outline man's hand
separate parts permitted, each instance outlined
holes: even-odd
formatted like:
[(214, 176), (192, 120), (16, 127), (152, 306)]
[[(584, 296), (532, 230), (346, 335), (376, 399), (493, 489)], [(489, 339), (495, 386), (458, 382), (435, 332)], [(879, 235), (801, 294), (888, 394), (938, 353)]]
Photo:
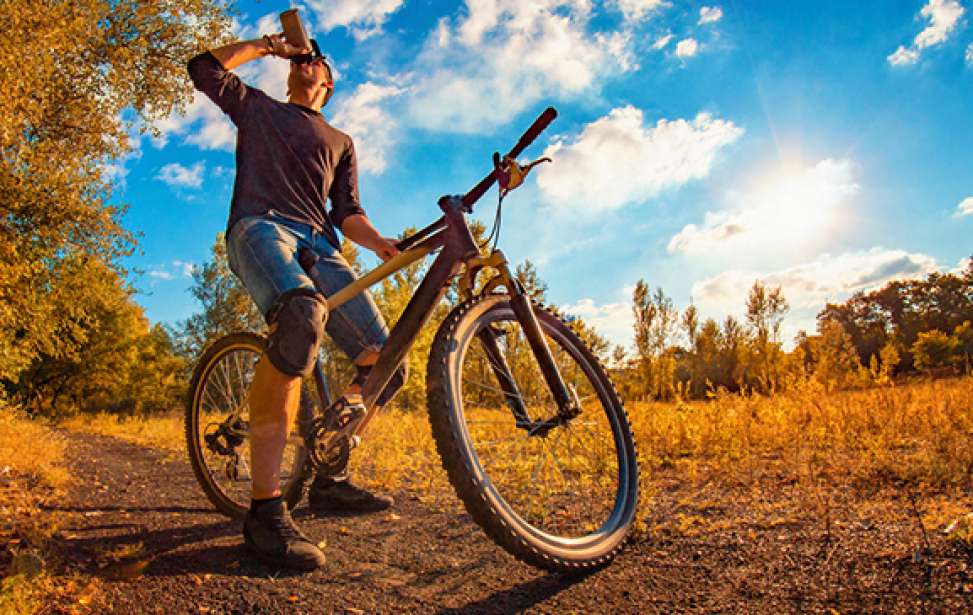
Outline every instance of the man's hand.
[(282, 34), (269, 34), (263, 36), (263, 40), (268, 44), (270, 54), (282, 58), (289, 58), (296, 55), (310, 53), (311, 49), (304, 47), (299, 47), (286, 41)]
[(365, 215), (357, 214), (346, 217), (341, 225), (341, 232), (354, 242), (372, 251), (385, 262), (399, 254), (399, 250), (395, 246), (395, 240), (383, 237), (374, 227)]
[(384, 261), (387, 261), (401, 253), (395, 245), (396, 241), (393, 239), (381, 237), (382, 243), (372, 250)]

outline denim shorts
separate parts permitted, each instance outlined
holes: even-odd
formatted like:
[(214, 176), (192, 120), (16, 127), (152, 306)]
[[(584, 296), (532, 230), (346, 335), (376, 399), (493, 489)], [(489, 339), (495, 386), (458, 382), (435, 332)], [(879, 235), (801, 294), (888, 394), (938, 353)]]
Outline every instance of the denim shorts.
[[(297, 287), (315, 288), (326, 296), (330, 296), (357, 279), (348, 263), (326, 237), (309, 225), (292, 220), (272, 210), (266, 214), (242, 218), (233, 225), (227, 238), (227, 253), (230, 269), (242, 282), (262, 314), (266, 315), (275, 301), (283, 292)], [(339, 348), (353, 361), (367, 353), (379, 350), (388, 339), (388, 328), (369, 293), (365, 290), (330, 313), (326, 325), (327, 333)], [(300, 249), (312, 249), (318, 258), (309, 272), (305, 272), (297, 260)]]

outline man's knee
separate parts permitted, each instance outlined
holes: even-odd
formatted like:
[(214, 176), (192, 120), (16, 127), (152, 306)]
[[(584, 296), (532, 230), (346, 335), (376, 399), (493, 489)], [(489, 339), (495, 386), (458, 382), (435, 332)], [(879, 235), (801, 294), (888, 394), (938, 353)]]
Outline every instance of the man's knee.
[(324, 329), (328, 314), (326, 301), (323, 295), (313, 290), (305, 288), (296, 288), (284, 292), (276, 301), (266, 317), (271, 327), (266, 355), (271, 362), (282, 373), (292, 376), (306, 376), (313, 368), (319, 347), (324, 335)]

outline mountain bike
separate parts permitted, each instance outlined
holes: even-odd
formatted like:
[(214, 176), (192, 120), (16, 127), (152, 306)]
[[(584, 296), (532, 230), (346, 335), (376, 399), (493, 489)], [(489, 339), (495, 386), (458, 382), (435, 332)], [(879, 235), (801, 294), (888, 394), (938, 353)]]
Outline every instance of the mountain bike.
[[(470, 515), (496, 543), (524, 562), (553, 571), (593, 568), (608, 563), (622, 549), (635, 518), (638, 498), (638, 466), (634, 440), (625, 409), (604, 367), (567, 321), (532, 301), (495, 242), (489, 251), (476, 244), (465, 215), (495, 181), (500, 185), (499, 215), (503, 197), (521, 183), (534, 164), (522, 166), (515, 160), (557, 115), (550, 107), (540, 115), (506, 156), (493, 155), (493, 171), (463, 196), (443, 197), (437, 202), (444, 215), (398, 244), (400, 253), (326, 299), (332, 310), (363, 290), (430, 254), (437, 254), (396, 324), (363, 386), (360, 404), (332, 400), (320, 360), (305, 384), (298, 419), (288, 439), (282, 475), (283, 495), (291, 508), (299, 503), (310, 475), (343, 467), (379, 408), (374, 404), (450, 285), (457, 279), (462, 301), (446, 317), (435, 336), (427, 366), (427, 405), (432, 434), (448, 478)], [(220, 512), (239, 519), (245, 514), (250, 490), (247, 462), (248, 420), (247, 390), (266, 340), (253, 333), (235, 333), (219, 339), (202, 354), (191, 381), (186, 413), (186, 436), (193, 470), (207, 496)]]

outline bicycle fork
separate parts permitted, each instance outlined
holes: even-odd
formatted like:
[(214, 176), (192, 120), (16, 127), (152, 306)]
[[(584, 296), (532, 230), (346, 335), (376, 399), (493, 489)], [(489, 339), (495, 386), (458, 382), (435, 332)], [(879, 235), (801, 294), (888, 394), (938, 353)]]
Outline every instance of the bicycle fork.
[(497, 269), (511, 297), (511, 306), (538, 363), (546, 383), (553, 396), (558, 408), (556, 416), (538, 421), (531, 420), (522, 395), (497, 340), (497, 335), (491, 327), (485, 327), (477, 335), (483, 346), (501, 389), (518, 426), (529, 430), (531, 434), (540, 433), (577, 416), (580, 411), (574, 396), (565, 383), (556, 364), (533, 308), (529, 295), (517, 279), (511, 275), (506, 260), (500, 251), (496, 251), (489, 259), (489, 265)]

